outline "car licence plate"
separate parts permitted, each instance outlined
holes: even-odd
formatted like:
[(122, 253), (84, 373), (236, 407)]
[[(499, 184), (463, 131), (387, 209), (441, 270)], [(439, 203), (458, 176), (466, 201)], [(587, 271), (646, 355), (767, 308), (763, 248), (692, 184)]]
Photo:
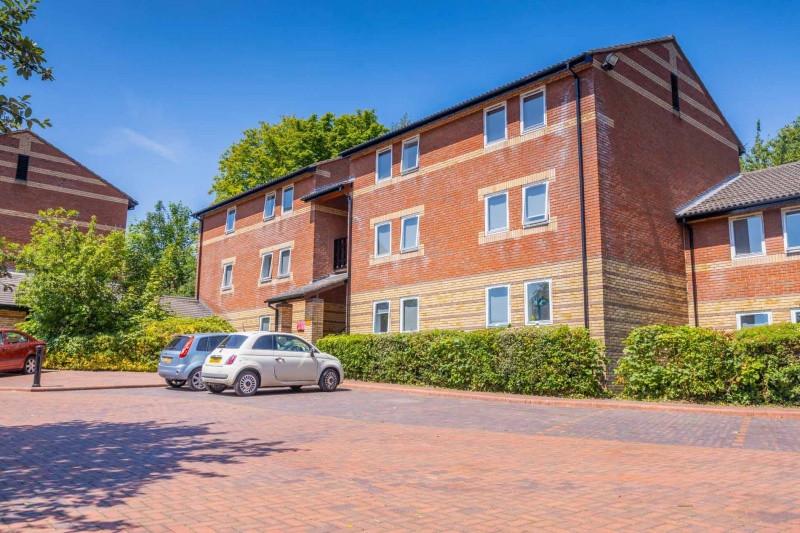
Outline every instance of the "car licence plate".
[(167, 363), (168, 363), (172, 361), (172, 357), (162, 357), (162, 362)]
[(221, 356), (213, 356), (209, 358), (209, 363), (217, 363), (221, 362)]

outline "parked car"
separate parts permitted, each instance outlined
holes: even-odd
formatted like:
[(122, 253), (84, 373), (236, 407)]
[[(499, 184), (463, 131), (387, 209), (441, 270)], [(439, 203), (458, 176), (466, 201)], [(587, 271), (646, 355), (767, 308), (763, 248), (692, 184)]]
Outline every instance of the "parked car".
[(46, 351), (46, 343), (36, 339), (26, 333), (10, 329), (0, 329), (0, 372), (21, 372), (25, 374), (34, 374), (36, 367), (35, 354), (37, 346), (45, 346)]
[(318, 385), (322, 391), (333, 392), (344, 377), (341, 362), (333, 356), (319, 351), (316, 347), (296, 335), (280, 333), (259, 332), (230, 334), (207, 358), (202, 368), (202, 379), (210, 393), (220, 393), (231, 386), (238, 396), (251, 396), (261, 387), (289, 387), (296, 391), (307, 385)]
[(201, 368), (206, 357), (210, 353), (227, 337), (229, 333), (200, 333), (202, 334), (181, 335), (175, 336), (164, 349), (161, 353), (158, 368), (158, 375), (163, 377), (168, 385), (175, 388), (180, 388), (188, 382), (190, 389), (194, 391), (205, 390), (205, 385), (200, 376)]

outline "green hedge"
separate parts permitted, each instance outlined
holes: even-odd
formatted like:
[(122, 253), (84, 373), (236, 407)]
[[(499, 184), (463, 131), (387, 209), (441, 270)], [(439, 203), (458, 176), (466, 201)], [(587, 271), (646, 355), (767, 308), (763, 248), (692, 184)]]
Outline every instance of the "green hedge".
[(709, 329), (684, 326), (647, 326), (634, 329), (626, 341), (625, 352), (616, 369), (617, 383), (622, 386), (622, 395), (634, 399), (715, 402), (746, 404), (771, 404), (800, 405), (800, 325), (783, 324), (751, 328), (729, 334)]
[(109, 334), (97, 334), (89, 336), (61, 337), (50, 343), (47, 350), (46, 368), (76, 370), (152, 371), (156, 370), (160, 352), (174, 335), (207, 332), (233, 332), (231, 325), (218, 317), (196, 319), (180, 318), (168, 318), (164, 320), (144, 322), (141, 327), (132, 332)]
[(591, 337), (586, 329), (564, 326), (482, 330), (473, 332), (439, 331), (405, 334), (371, 335), (342, 335), (325, 337), (317, 342), (320, 349), (337, 357), (342, 361), (347, 377), (359, 380), (401, 384), (433, 386), (466, 390), (561, 396), (596, 397), (605, 395), (604, 376), (606, 361), (602, 345)]

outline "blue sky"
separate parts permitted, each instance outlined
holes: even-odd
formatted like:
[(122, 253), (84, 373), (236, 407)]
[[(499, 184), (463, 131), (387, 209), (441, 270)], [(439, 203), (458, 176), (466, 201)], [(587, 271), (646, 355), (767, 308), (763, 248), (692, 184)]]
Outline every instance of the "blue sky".
[(273, 2), (245, 0), (43, 0), (27, 32), (45, 48), (56, 82), (10, 80), (7, 92), (32, 95), (36, 113), (53, 121), (53, 128), (37, 132), (141, 202), (128, 221), (141, 217), (159, 200), (182, 200), (196, 210), (211, 202), (207, 193), (221, 153), (259, 120), (277, 122), (281, 114), (346, 113), (358, 108), (374, 108), (387, 126), (407, 111), (414, 120), (588, 49), (671, 34), (675, 36), (743, 142), (752, 143), (758, 117), (769, 135), (800, 114), (800, 71), (795, 67), (800, 46), (800, 2), (583, 2), (349, 2)]

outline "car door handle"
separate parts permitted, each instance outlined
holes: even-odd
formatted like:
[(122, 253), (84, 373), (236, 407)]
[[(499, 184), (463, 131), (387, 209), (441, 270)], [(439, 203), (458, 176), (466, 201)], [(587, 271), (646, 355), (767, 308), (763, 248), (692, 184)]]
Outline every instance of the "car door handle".
[(275, 358), (276, 362), (283, 362), (285, 361), (284, 358), (280, 357)]

